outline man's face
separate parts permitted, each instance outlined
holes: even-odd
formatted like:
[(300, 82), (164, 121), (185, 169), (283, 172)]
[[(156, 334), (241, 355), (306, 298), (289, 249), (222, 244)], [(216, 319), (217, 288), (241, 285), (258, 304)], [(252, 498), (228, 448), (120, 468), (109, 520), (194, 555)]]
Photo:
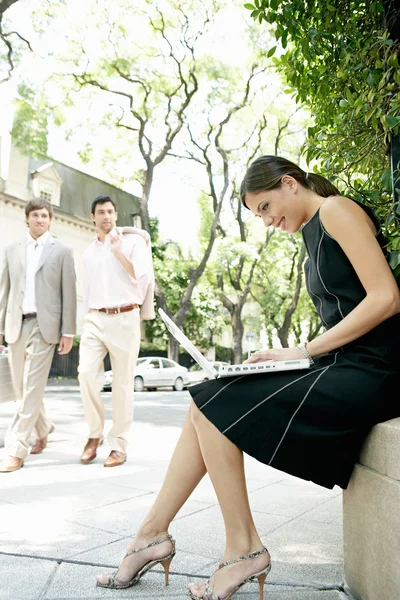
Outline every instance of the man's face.
[(95, 208), (95, 213), (91, 215), (91, 217), (97, 229), (102, 231), (107, 234), (115, 227), (117, 218), (117, 213), (114, 207), (111, 202), (106, 202), (102, 204), (97, 204)]
[(30, 211), (26, 219), (29, 229), (31, 235), (33, 239), (36, 239), (42, 235), (49, 230), (51, 219), (50, 215), (47, 208), (43, 208)]

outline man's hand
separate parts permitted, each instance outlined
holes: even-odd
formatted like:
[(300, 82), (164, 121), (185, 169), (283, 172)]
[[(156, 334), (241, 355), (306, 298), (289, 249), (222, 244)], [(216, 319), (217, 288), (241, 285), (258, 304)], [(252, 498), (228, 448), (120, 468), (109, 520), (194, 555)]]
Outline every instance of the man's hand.
[(59, 345), (58, 350), (58, 354), (61, 355), (68, 354), (70, 351), (73, 345), (73, 339), (72, 337), (62, 336)]
[(117, 236), (112, 235), (112, 237), (110, 234), (111, 249), (114, 255), (118, 255), (118, 254), (122, 253), (122, 234), (120, 233), (119, 232)]
[(244, 362), (249, 363), (265, 362), (271, 360), (291, 360), (304, 359), (304, 355), (300, 349), (296, 347), (297, 348), (275, 348), (268, 350), (261, 350), (256, 352), (251, 355), (249, 359)]

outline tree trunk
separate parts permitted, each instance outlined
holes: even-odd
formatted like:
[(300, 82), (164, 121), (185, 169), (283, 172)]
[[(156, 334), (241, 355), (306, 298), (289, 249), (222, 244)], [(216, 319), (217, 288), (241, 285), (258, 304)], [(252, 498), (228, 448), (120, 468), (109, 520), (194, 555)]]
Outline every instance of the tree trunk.
[(168, 346), (168, 358), (169, 358), (177, 362), (179, 362), (179, 344), (177, 340), (171, 335), (169, 335)]
[(154, 165), (148, 166), (145, 175), (144, 182), (142, 186), (141, 207), (141, 211), (142, 229), (143, 229), (149, 232), (149, 214), (148, 207), (154, 175)]
[(244, 329), (241, 317), (241, 308), (237, 305), (235, 305), (235, 309), (232, 315), (232, 327), (233, 345), (232, 349), (233, 353), (233, 359), (235, 364), (240, 364), (243, 360), (242, 341), (243, 339)]
[(0, 0), (0, 16), (9, 8), (19, 0)]
[(285, 314), (285, 317), (281, 327), (277, 327), (277, 333), (283, 348), (288, 347), (288, 340), (292, 318), (297, 306), (301, 291), (302, 283), (303, 264), (306, 256), (306, 252), (304, 244), (302, 244), (297, 265), (297, 273), (295, 290), (294, 291), (291, 302)]

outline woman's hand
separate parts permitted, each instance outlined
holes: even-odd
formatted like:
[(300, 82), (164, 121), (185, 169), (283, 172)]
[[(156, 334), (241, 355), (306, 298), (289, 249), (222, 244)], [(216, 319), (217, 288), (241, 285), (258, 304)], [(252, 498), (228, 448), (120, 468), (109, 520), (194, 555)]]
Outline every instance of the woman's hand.
[(260, 350), (252, 354), (249, 359), (244, 362), (248, 363), (265, 362), (271, 360), (289, 360), (304, 359), (304, 355), (300, 349), (296, 347), (297, 348), (275, 348), (267, 350)]

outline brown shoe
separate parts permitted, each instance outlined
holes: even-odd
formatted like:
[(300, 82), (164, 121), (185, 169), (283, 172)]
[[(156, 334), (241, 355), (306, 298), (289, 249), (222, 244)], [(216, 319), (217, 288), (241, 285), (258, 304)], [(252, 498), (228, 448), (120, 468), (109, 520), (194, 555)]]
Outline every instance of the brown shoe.
[(87, 464), (91, 462), (96, 458), (97, 454), (97, 450), (98, 446), (102, 444), (102, 438), (89, 438), (86, 444), (83, 452), (79, 461), (83, 464)]
[(54, 425), (53, 425), (46, 436), (44, 438), (40, 439), (36, 439), (31, 449), (30, 455), (31, 454), (39, 454), (45, 449), (47, 445), (48, 435), (52, 433), (54, 430)]
[(105, 467), (113, 467), (121, 465), (126, 461), (127, 457), (126, 453), (125, 453), (118, 451), (113, 450), (110, 454), (106, 460), (104, 464)]
[(8, 456), (8, 457), (4, 459), (0, 465), (0, 472), (6, 473), (8, 472), (12, 472), (20, 469), (23, 465), (23, 459), (16, 457), (12, 456)]

